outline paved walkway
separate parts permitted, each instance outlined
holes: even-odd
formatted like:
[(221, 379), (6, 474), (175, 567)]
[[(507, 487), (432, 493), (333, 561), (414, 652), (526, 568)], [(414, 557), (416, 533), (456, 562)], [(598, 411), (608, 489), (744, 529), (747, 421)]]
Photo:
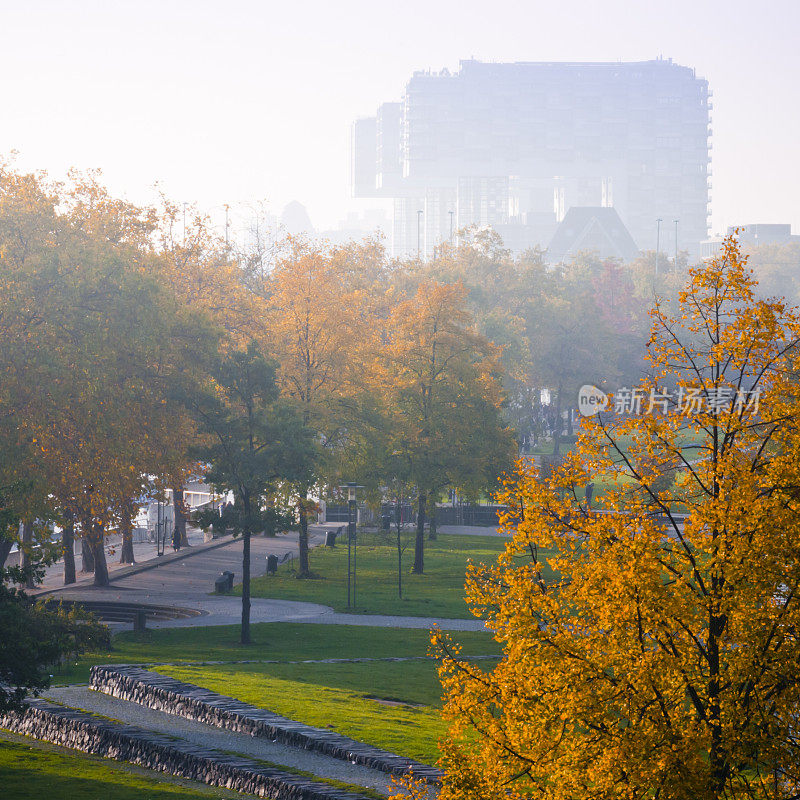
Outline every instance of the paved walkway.
[[(150, 562), (112, 574), (110, 587), (94, 588), (89, 577), (83, 584), (45, 589), (46, 596), (56, 598), (165, 605), (193, 609), (203, 612), (202, 616), (148, 622), (149, 627), (191, 627), (215, 625), (238, 624), (241, 618), (241, 601), (239, 597), (213, 594), (214, 580), (224, 570), (233, 571), (236, 584), (241, 580), (242, 542), (239, 538), (169, 554), (156, 563)], [(251, 622), (301, 622), (346, 625), (428, 629), (435, 625), (447, 630), (485, 630), (481, 620), (336, 613), (328, 606), (298, 601), (252, 598), (251, 603)], [(296, 555), (298, 550), (298, 533), (289, 533), (271, 537), (252, 537), (251, 542), (252, 575), (256, 577), (266, 574), (266, 555)], [(324, 530), (316, 529), (310, 536), (311, 547), (324, 544)], [(111, 624), (116, 629), (131, 627), (123, 624)]]
[[(135, 564), (119, 564), (121, 552), (121, 536), (112, 535), (106, 538), (105, 546), (107, 565), (110, 576), (124, 574), (148, 564), (168, 561), (176, 554), (170, 543), (164, 555), (158, 557), (156, 544), (152, 542), (135, 542), (133, 545)], [(42, 591), (63, 588), (64, 567), (63, 558), (46, 568), (44, 578), (37, 590)], [(218, 544), (219, 540), (208, 543), (204, 542), (203, 531), (187, 526), (187, 538), (190, 548), (187, 552), (197, 548), (201, 549)], [(75, 555), (77, 585), (84, 585), (93, 581), (93, 574), (81, 572), (81, 556), (78, 551)], [(231, 537), (225, 537), (226, 542)]]

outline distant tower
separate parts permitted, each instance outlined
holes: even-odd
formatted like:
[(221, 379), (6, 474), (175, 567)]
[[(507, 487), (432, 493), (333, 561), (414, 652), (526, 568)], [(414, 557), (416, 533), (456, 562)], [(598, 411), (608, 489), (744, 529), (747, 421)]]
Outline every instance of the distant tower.
[(288, 234), (295, 235), (305, 234), (310, 235), (314, 235), (314, 229), (307, 211), (304, 205), (297, 201), (293, 201), (285, 206), (281, 215), (281, 224)]

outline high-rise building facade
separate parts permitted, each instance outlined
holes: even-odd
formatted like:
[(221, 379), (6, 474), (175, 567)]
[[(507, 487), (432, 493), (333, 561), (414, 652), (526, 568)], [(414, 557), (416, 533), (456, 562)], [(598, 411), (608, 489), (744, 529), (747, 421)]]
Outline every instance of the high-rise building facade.
[(537, 245), (545, 247), (569, 209), (575, 207), (614, 207), (640, 249), (655, 249), (658, 219), (662, 219), (662, 236), (669, 234), (672, 250), (676, 219), (680, 248), (695, 254), (708, 235), (711, 95), (707, 82), (690, 69), (662, 60), (633, 63), (488, 63), (463, 61), (458, 72), (416, 72), (408, 83), (401, 103), (383, 103), (375, 117), (359, 120), (353, 125), (352, 170), (355, 197), (394, 197), (393, 252), (398, 256), (430, 253), (457, 230), (472, 225), (493, 226), (515, 251)]

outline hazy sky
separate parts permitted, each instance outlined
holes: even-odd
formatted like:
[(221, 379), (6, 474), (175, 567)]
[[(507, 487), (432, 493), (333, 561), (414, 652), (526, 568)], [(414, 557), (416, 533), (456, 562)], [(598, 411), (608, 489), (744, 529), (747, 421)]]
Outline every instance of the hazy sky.
[(305, 203), (316, 227), (331, 227), (349, 211), (375, 206), (375, 201), (351, 201), (347, 185), (349, 125), (356, 116), (372, 114), (381, 101), (399, 100), (405, 83), (415, 69), (456, 69), (461, 58), (504, 61), (577, 60), (645, 60), (664, 55), (708, 78), (714, 93), (712, 230), (742, 222), (791, 222), (800, 234), (800, 2), (796, 0), (676, 0), (657, 4), (648, 0), (553, 0), (439, 2), (435, 0), (271, 2), (184, 0), (51, 0), (0, 0), (0, 154), (20, 150), (19, 165), (62, 174), (70, 166), (101, 168), (112, 191), (139, 202), (152, 199), (155, 181), (175, 200), (195, 202), (220, 219), (223, 205), (267, 199), (277, 214), (290, 199)]

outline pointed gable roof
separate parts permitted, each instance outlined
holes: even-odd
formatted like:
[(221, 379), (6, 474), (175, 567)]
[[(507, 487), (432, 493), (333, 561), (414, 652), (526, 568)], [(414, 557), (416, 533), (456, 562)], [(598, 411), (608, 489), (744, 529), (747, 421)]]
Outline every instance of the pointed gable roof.
[(610, 207), (571, 207), (556, 230), (547, 249), (547, 260), (553, 263), (564, 262), (581, 251), (590, 250), (598, 251), (601, 258), (615, 257), (627, 262), (636, 258), (639, 253), (638, 247), (615, 209)]

